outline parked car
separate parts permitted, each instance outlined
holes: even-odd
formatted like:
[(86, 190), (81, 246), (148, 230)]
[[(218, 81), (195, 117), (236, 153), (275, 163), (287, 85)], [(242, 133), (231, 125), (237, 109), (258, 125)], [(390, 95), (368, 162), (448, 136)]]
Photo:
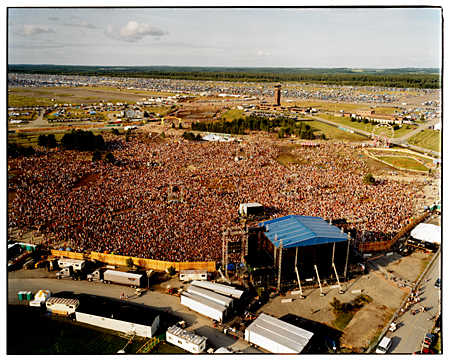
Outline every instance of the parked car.
[(441, 288), (441, 280), (442, 279), (438, 278), (435, 283), (434, 286), (434, 288), (440, 290)]
[(431, 348), (434, 344), (436, 339), (436, 335), (429, 333), (427, 333), (422, 343), (423, 348), (427, 349)]
[(383, 337), (383, 339), (382, 339), (377, 347), (375, 352), (380, 354), (384, 354), (388, 352), (392, 344), (392, 340), (391, 339), (387, 337)]

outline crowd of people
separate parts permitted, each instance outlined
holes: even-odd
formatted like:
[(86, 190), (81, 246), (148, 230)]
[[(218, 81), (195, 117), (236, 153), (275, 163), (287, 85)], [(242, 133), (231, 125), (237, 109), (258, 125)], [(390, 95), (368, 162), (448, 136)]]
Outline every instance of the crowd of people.
[(363, 179), (369, 170), (358, 150), (345, 143), (322, 142), (317, 148), (297, 147), (292, 153), (301, 161), (284, 167), (276, 160), (282, 152), (275, 142), (283, 144), (283, 140), (252, 136), (240, 143), (187, 142), (180, 137), (156, 141), (145, 141), (137, 136), (131, 137), (128, 142), (105, 135), (107, 150), (114, 154), (116, 165), (100, 161), (92, 162), (88, 154), (60, 149), (41, 150), (36, 156), (9, 160), (10, 169), (20, 174), (15, 181), (8, 184), (8, 189), (14, 196), (8, 215), (9, 228), (39, 231), (48, 246), (59, 248), (60, 243), (78, 252), (100, 252), (169, 261), (220, 261), (222, 256), (222, 235), (224, 228), (237, 226), (239, 204), (255, 202), (263, 205), (268, 216), (273, 218), (291, 214), (323, 217), (327, 222), (331, 219), (355, 219), (348, 227), (357, 229), (353, 243), (387, 240), (393, 236), (410, 221), (415, 209), (415, 200), (422, 195), (420, 182), (401, 183), (393, 180), (377, 181), (375, 185), (364, 184)]

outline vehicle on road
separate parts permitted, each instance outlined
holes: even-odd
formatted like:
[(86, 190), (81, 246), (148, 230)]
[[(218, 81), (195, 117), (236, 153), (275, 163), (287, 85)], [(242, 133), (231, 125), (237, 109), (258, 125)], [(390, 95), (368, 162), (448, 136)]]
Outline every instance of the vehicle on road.
[(83, 273), (80, 271), (75, 271), (72, 265), (71, 265), (62, 269), (58, 272), (56, 274), (56, 278), (59, 279), (65, 279), (82, 280)]
[(435, 289), (440, 290), (441, 288), (441, 280), (442, 279), (438, 278), (435, 283), (434, 286)]
[(422, 345), (424, 349), (428, 349), (432, 347), (434, 344), (436, 339), (436, 335), (429, 333), (427, 333), (424, 338)]
[(112, 283), (124, 285), (129, 285), (136, 288), (145, 287), (144, 280), (144, 275), (111, 270), (97, 269), (92, 273), (87, 275), (87, 281), (99, 281), (110, 284)]
[(377, 347), (375, 352), (380, 354), (384, 354), (388, 352), (392, 344), (392, 340), (391, 339), (387, 337), (383, 337), (383, 338)]

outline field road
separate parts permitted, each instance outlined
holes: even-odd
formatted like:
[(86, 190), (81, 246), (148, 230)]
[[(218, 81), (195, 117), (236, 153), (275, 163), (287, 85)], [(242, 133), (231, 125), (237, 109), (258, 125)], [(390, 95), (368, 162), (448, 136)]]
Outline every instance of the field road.
[(425, 334), (431, 330), (433, 323), (432, 321), (427, 321), (427, 318), (436, 316), (439, 311), (439, 305), (441, 297), (441, 291), (434, 288), (435, 279), (441, 278), (441, 253), (431, 266), (427, 275), (428, 281), (420, 283), (420, 303), (416, 304), (411, 309), (418, 310), (420, 306), (425, 306), (426, 313), (417, 312), (414, 316), (408, 312), (398, 318), (398, 329), (393, 333), (391, 332), (386, 335), (392, 339), (393, 343), (390, 352), (394, 354), (411, 354), (421, 349), (421, 343)]
[(19, 272), (26, 272), (44, 276), (50, 274), (54, 275), (54, 272), (47, 273), (46, 269), (37, 269), (33, 270), (17, 270), (8, 274), (8, 304), (27, 304), (27, 301), (18, 300), (18, 291), (31, 291), (34, 295), (37, 291), (46, 289), (54, 293), (65, 291), (72, 291), (76, 293), (82, 293), (110, 298), (118, 299), (122, 293), (128, 294), (130, 302), (148, 306), (164, 313), (168, 307), (171, 314), (182, 317), (186, 322), (188, 332), (195, 329), (196, 334), (207, 337), (212, 348), (216, 349), (220, 347), (237, 347), (244, 353), (263, 353), (263, 351), (250, 346), (245, 340), (241, 340), (232, 336), (224, 334), (212, 326), (212, 322), (208, 319), (190, 310), (186, 307), (180, 304), (180, 298), (176, 296), (167, 294), (157, 291), (147, 292), (140, 297), (136, 297), (134, 293), (134, 289), (124, 286), (83, 281), (75, 281), (71, 280), (39, 277), (27, 278), (20, 277)]
[[(417, 128), (409, 132), (401, 137), (393, 139), (392, 142), (397, 145), (403, 145), (415, 150), (425, 152), (432, 155), (440, 157), (442, 152), (438, 152), (412, 145), (408, 145), (407, 139), (415, 135), (423, 130), (428, 129), (428, 127), (438, 123), (441, 119), (434, 119), (424, 124), (419, 124)], [(372, 133), (370, 132), (364, 131), (345, 125), (339, 125), (338, 123), (315, 116), (311, 115), (308, 115), (309, 118), (313, 118), (314, 120), (334, 126), (338, 126), (338, 125), (353, 131), (358, 134), (362, 134), (371, 137)]]

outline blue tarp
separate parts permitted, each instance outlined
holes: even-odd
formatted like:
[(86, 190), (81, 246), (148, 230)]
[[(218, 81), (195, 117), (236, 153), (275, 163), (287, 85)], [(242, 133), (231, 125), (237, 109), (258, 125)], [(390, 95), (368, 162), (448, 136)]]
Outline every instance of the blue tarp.
[(346, 241), (348, 236), (335, 226), (330, 224), (320, 217), (316, 217), (293, 215), (289, 215), (284, 217), (279, 218), (259, 223), (259, 226), (264, 226), (266, 230), (265, 234), (270, 241), (278, 248), (281, 239), (283, 248), (290, 248)]

